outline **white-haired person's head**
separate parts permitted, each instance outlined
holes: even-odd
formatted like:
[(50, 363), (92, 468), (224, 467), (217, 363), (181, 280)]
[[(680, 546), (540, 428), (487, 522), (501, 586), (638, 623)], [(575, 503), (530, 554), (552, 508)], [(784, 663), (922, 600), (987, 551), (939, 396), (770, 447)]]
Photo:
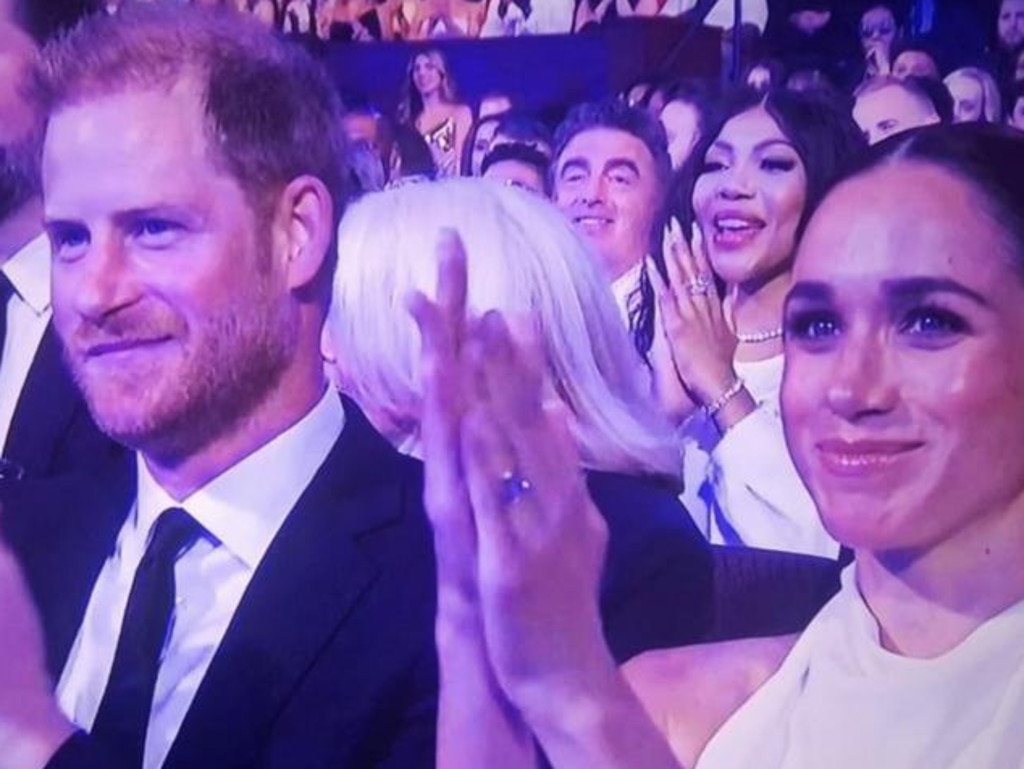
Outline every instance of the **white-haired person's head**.
[(325, 339), (340, 387), (358, 402), (380, 431), (403, 450), (416, 454), (421, 397), (419, 330), (405, 305), (414, 290), (435, 298), (439, 263), (435, 248), (444, 230), (453, 229), (460, 234), (467, 256), (467, 306), (471, 316), (498, 309), (507, 317), (529, 318), (546, 362), (549, 393), (563, 400), (573, 416), (572, 428), (586, 468), (630, 474), (678, 475), (678, 448), (651, 398), (647, 379), (592, 254), (561, 213), (540, 197), (482, 179), (462, 178), (427, 184), (404, 185), (366, 196), (347, 213), (338, 231), (339, 257)]

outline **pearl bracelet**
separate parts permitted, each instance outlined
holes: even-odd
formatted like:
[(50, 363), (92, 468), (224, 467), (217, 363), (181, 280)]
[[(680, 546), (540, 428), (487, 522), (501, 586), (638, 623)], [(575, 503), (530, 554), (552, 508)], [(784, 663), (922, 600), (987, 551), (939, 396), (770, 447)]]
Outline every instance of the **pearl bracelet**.
[(703, 406), (703, 410), (708, 418), (712, 418), (745, 388), (745, 383), (743, 379), (737, 376), (733, 381), (720, 396), (710, 403)]

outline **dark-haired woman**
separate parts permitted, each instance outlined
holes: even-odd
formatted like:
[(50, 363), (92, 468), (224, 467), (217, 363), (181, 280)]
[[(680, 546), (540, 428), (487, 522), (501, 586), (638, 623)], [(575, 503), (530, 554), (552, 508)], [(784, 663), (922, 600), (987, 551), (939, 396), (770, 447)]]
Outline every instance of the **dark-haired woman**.
[[(560, 416), (543, 407), (543, 395), (530, 375), (530, 360), (496, 319), (467, 327), (466, 350), (487, 341), (488, 356), (462, 356), (438, 313), (425, 325), (430, 413), (425, 414), (429, 509), (438, 532), (439, 559), (462, 564), (463, 583), (438, 586), (464, 598), (457, 612), (438, 615), (442, 676), (440, 766), (534, 766), (534, 737), (557, 769), (747, 769), (908, 769), (999, 769), (1024, 766), (1024, 460), (1024, 162), (1024, 138), (990, 124), (927, 127), (880, 144), (865, 164), (829, 193), (805, 229), (785, 306), (787, 370), (782, 399), (789, 445), (830, 532), (856, 552), (840, 591), (799, 637), (752, 640), (648, 654), (617, 672), (601, 639), (595, 608), (604, 532), (577, 472)], [(457, 653), (487, 660), (477, 677), (445, 678), (444, 671)], [(460, 411), (445, 410), (437, 387), (442, 381), (468, 383)], [(471, 522), (472, 538), (450, 538), (459, 521)], [(511, 468), (516, 494), (501, 483), (501, 468)]]
[[(640, 328), (647, 335), (656, 387), (667, 412), (677, 421), (683, 443), (684, 503), (711, 541), (835, 557), (839, 547), (826, 532), (786, 450), (779, 408), (779, 389), (783, 373), (782, 304), (789, 287), (797, 239), (827, 185), (864, 142), (850, 116), (819, 97), (774, 90), (767, 95), (745, 92), (733, 96), (716, 124), (695, 150), (676, 192), (676, 216), (668, 222), (659, 270), (647, 269), (657, 300), (645, 289)], [(715, 281), (724, 288), (720, 298)]]

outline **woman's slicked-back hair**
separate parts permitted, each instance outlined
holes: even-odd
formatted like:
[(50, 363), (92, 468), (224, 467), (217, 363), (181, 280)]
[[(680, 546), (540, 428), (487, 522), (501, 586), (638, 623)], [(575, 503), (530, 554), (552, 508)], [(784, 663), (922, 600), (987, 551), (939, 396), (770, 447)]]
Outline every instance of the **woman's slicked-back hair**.
[(966, 123), (951, 125), (933, 125), (897, 134), (872, 147), (845, 178), (855, 177), (885, 165), (909, 162), (927, 164), (942, 168), (967, 184), (977, 193), (977, 200), (996, 225), (1005, 233), (1009, 255), (1013, 258), (1015, 267), (1024, 281), (1024, 134), (1006, 126), (986, 123)]
[(116, 15), (96, 14), (85, 18), (76, 28), (50, 42), (43, 51), (35, 86), (45, 115), (67, 104), (135, 89), (169, 89), (190, 78), (196, 85), (206, 118), (208, 143), (213, 161), (222, 165), (239, 183), (252, 209), (262, 215), (289, 181), (306, 174), (319, 178), (332, 193), (336, 218), (340, 218), (347, 197), (344, 142), (340, 129), (341, 102), (323, 68), (302, 49), (275, 36), (254, 19), (227, 8), (211, 8), (162, 2), (126, 4)]
[[(797, 230), (797, 239), (801, 236), (809, 218), (835, 180), (849, 167), (853, 160), (867, 145), (847, 106), (823, 94), (772, 89), (765, 93), (744, 87), (725, 95), (714, 114), (708, 131), (701, 139), (675, 179), (660, 221), (662, 228), (671, 216), (679, 219), (687, 233), (696, 221), (691, 201), (697, 180), (702, 173), (706, 153), (730, 120), (753, 109), (763, 108), (793, 146), (804, 166), (807, 182), (805, 203)], [(654, 331), (654, 296), (648, 277), (643, 273), (640, 284), (641, 300), (631, 321), (638, 350), (645, 356), (650, 347)], [(656, 267), (664, 274), (664, 258), (656, 247), (652, 255)]]
[(599, 470), (678, 477), (678, 451), (669, 428), (652, 399), (646, 378), (593, 254), (558, 210), (537, 196), (483, 179), (455, 178), (428, 184), (408, 185), (368, 195), (352, 206), (338, 230), (339, 258), (327, 328), (338, 360), (342, 385), (371, 414), (387, 414), (403, 425), (420, 404), (420, 336), (405, 304), (411, 291), (435, 297), (438, 263), (434, 249), (443, 229), (458, 230), (467, 253), (469, 310), (476, 315), (495, 309), (510, 317), (530, 317), (546, 361), (548, 394), (560, 398), (573, 414), (572, 427), (585, 466)]

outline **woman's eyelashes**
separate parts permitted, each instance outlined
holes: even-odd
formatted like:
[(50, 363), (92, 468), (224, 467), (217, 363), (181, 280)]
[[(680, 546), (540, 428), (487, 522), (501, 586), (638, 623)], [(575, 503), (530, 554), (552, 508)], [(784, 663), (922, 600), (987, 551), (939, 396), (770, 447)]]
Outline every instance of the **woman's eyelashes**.
[(902, 314), (897, 325), (900, 333), (933, 341), (943, 341), (964, 335), (971, 331), (971, 327), (967, 320), (960, 314), (948, 308), (933, 304), (925, 304), (910, 308)]
[[(892, 316), (890, 324), (895, 336), (907, 340), (911, 345), (930, 347), (947, 345), (972, 332), (972, 326), (962, 314), (937, 304), (927, 303), (900, 310)], [(829, 307), (795, 307), (786, 311), (784, 322), (785, 338), (789, 341), (807, 347), (824, 347), (844, 333), (846, 325), (840, 311)]]
[(786, 339), (799, 343), (820, 345), (837, 336), (842, 330), (841, 320), (838, 313), (828, 308), (822, 307), (809, 307), (805, 308), (795, 308), (787, 311), (784, 320), (784, 330)]

